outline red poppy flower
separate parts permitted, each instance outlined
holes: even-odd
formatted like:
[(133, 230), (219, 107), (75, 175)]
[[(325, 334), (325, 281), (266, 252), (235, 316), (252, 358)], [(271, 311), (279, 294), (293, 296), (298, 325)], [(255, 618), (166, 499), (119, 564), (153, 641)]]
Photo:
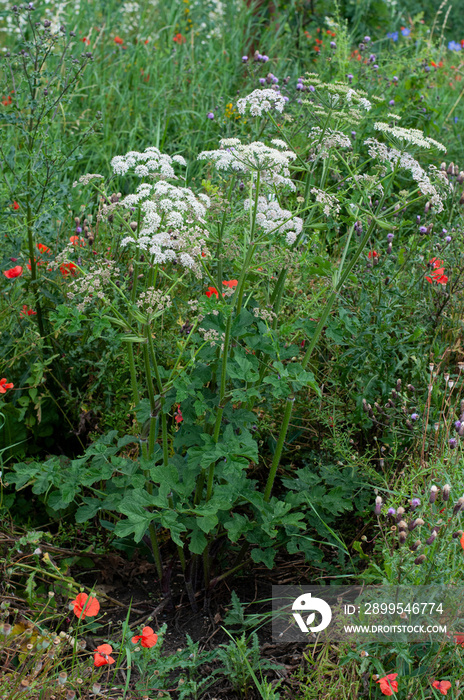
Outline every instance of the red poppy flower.
[(40, 253), (44, 254), (45, 253), (51, 253), (51, 250), (45, 245), (41, 243), (37, 243), (36, 247), (37, 247), (40, 252)]
[(90, 45), (90, 41), (87, 37), (83, 37), (83, 39), (82, 40), (85, 45)]
[(432, 683), (432, 687), (438, 690), (443, 695), (447, 695), (448, 690), (451, 688), (451, 683), (448, 681), (435, 681)]
[[(174, 415), (175, 419), (176, 422), (179, 423), (183, 421), (183, 417), (181, 412), (180, 405), (178, 405), (177, 410)], [(150, 628), (145, 628), (148, 629)]]
[(23, 269), (20, 265), (14, 267), (7, 270), (3, 271), (3, 274), (9, 279), (13, 279), (22, 275)]
[(390, 674), (376, 681), (376, 682), (380, 684), (380, 689), (383, 694), (387, 696), (392, 696), (394, 691), (396, 693), (398, 690), (398, 684), (396, 680), (395, 680), (398, 675), (397, 673), (393, 673), (395, 674)]
[(368, 258), (370, 259), (378, 257), (378, 253), (374, 250), (373, 250), (368, 253)]
[(464, 635), (454, 635), (455, 643), (459, 645), (464, 646)]
[(229, 281), (223, 281), (222, 284), (230, 288), (235, 288), (238, 284), (238, 280), (231, 280)]
[(36, 315), (36, 312), (31, 309), (26, 306), (28, 305), (23, 305), (22, 310), (20, 313), (20, 316), (29, 316)]
[(85, 617), (93, 617), (97, 615), (100, 609), (100, 605), (97, 599), (93, 597), (89, 597), (86, 593), (81, 593), (77, 595), (75, 600), (71, 602), (75, 615), (80, 619), (85, 619)]
[(117, 44), (122, 45), (124, 42), (122, 38), (118, 36), (117, 35), (114, 39), (114, 42)]
[(135, 644), (140, 640), (141, 646), (147, 648), (153, 647), (157, 642), (158, 636), (153, 631), (152, 627), (144, 627), (141, 635), (134, 636), (131, 641)]
[(206, 295), (209, 299), (212, 295), (216, 295), (217, 299), (219, 296), (217, 289), (214, 287), (210, 286), (205, 293), (206, 293)]
[(186, 39), (180, 32), (173, 37), (173, 41), (179, 44), (185, 43), (186, 41)]
[(70, 242), (74, 245), (79, 245), (77, 246), (82, 247), (86, 246), (85, 239), (78, 236), (79, 235), (74, 235), (69, 238)]
[(4, 98), (3, 97), (2, 104), (5, 106), (7, 106), (12, 103), (12, 100), (10, 94), (8, 97)]
[(443, 261), (436, 258), (432, 258), (429, 262), (429, 265), (432, 265), (433, 269), (430, 277), (426, 275), (425, 279), (430, 283), (435, 282), (439, 284), (446, 284), (448, 280), (447, 276), (443, 274), (444, 272), (444, 268), (439, 266), (443, 265)]
[(70, 262), (71, 263), (65, 263), (60, 266), (60, 270), (63, 276), (67, 276), (70, 274), (73, 276), (77, 274), (77, 267), (74, 263)]
[(94, 653), (94, 666), (99, 667), (106, 665), (115, 663), (115, 659), (111, 657), (112, 647), (108, 644), (99, 645)]
[(6, 378), (2, 378), (1, 380), (0, 378), (0, 393), (2, 394), (6, 393), (6, 390), (14, 387), (14, 384), (10, 382), (8, 384)]
[(20, 209), (20, 206), (17, 201), (14, 201), (12, 205), (13, 210), (17, 211), (18, 210)]

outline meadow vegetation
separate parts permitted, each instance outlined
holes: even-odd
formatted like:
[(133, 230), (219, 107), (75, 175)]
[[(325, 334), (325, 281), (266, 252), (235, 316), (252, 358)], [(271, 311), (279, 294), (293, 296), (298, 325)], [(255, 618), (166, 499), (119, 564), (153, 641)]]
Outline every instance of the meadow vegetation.
[[(15, 5), (0, 1), (0, 229), (2, 233), (0, 295), (0, 603), (0, 698), (119, 698), (232, 699), (459, 698), (464, 660), (464, 634), (456, 627), (445, 638), (424, 643), (326, 643), (316, 639), (286, 655), (264, 642), (271, 583), (464, 585), (463, 491), (464, 383), (463, 314), (464, 267), (463, 22), (451, 3), (415, 5), (411, 0), (367, 2), (192, 0), (120, 2), (113, 0), (39, 1)], [(214, 620), (212, 635), (176, 634), (178, 615)]]

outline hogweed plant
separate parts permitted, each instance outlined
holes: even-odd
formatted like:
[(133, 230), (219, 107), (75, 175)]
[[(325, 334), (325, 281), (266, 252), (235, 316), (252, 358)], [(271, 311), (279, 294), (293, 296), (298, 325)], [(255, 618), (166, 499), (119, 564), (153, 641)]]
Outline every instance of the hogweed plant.
[[(75, 465), (77, 481), (93, 491), (91, 498), (81, 496), (77, 485), (60, 502), (81, 501), (75, 517), (82, 520), (106, 510), (116, 514), (115, 534), (141, 540), (148, 531), (159, 577), (167, 593), (170, 567), (162, 560), (159, 538), (160, 527), (168, 530), (183, 571), (191, 604), (195, 608), (195, 589), (208, 588), (243, 565), (250, 549), (253, 561), (272, 566), (277, 549), (300, 552), (300, 537), (307, 529), (304, 514), (275, 486), (297, 392), (321, 392), (309, 364), (322, 332), (345, 286), (355, 283), (363, 251), (385, 239), (391, 253), (397, 224), (394, 216), (423, 201), (438, 218), (453, 187), (437, 168), (426, 171), (409, 151), (445, 147), (410, 130), (378, 129), (384, 142), (371, 136), (355, 149), (350, 132), (354, 123), (368, 133), (375, 99), (341, 82), (326, 85), (311, 73), (299, 82), (304, 99), (289, 100), (277, 89), (256, 90), (236, 104), (239, 111), (251, 121), (261, 140), (244, 143), (242, 138), (221, 139), (218, 149), (201, 152), (197, 158), (207, 166), (214, 198), (179, 184), (178, 169), (187, 165), (181, 155), (169, 156), (152, 147), (112, 158), (113, 176), (124, 177), (126, 195), (110, 193), (101, 174), (86, 175), (76, 185), (83, 196), (87, 185), (96, 192), (98, 212), (90, 246), (69, 245), (52, 263), (55, 267), (74, 266), (67, 297), (75, 304), (73, 315), (89, 322), (104, 318), (119, 330), (126, 344), (132, 391), (132, 407), (137, 417), (137, 436), (124, 438), (120, 445), (133, 440), (140, 444), (139, 461), (129, 466), (126, 459), (119, 462), (121, 473), (102, 491), (94, 485), (101, 479), (83, 461)], [(304, 356), (299, 359), (301, 345), (288, 344), (281, 330), (290, 269), (310, 267), (323, 300), (316, 325), (306, 331)], [(280, 401), (282, 420), (269, 467), (265, 467), (255, 431), (260, 403)], [(327, 280), (327, 267), (310, 266), (319, 245), (335, 240), (336, 261)], [(235, 558), (224, 571), (212, 570), (225, 548), (235, 550)], [(16, 465), (12, 480), (32, 478), (30, 466)], [(110, 241), (110, 249), (99, 252), (92, 241)], [(301, 337), (301, 324), (293, 321), (293, 334)]]

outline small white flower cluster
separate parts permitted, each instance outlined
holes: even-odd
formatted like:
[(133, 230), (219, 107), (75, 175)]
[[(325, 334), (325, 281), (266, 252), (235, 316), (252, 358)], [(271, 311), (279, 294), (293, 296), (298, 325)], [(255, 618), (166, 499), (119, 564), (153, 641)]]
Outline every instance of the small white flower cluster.
[[(279, 148), (272, 148), (259, 141), (255, 141), (250, 144), (242, 144), (238, 138), (230, 138), (220, 140), (220, 149), (201, 152), (198, 156), (198, 160), (209, 160), (214, 161), (217, 171), (230, 171), (243, 174), (260, 172), (261, 178), (265, 183), (278, 187), (286, 186), (295, 191), (295, 186), (290, 178), (289, 164), (297, 157), (295, 153), (289, 150), (282, 140), (276, 139), (270, 142)], [(287, 150), (277, 150), (283, 147)]]
[(366, 187), (362, 189), (369, 191), (376, 191), (383, 195), (384, 190), (382, 185), (377, 175), (360, 174), (356, 174), (352, 177), (359, 183), (365, 183)]
[(67, 294), (68, 299), (72, 300), (77, 294), (84, 295), (83, 301), (75, 306), (80, 312), (84, 311), (86, 306), (95, 298), (102, 300), (105, 299), (104, 287), (106, 287), (120, 271), (116, 265), (115, 261), (106, 260), (100, 264), (95, 263), (86, 274), (81, 276), (69, 285), (70, 290)]
[(103, 176), (99, 174), (90, 174), (90, 173), (84, 175), (80, 177), (78, 181), (73, 182), (73, 187), (75, 187), (80, 183), (85, 186), (86, 185), (92, 180), (97, 179), (103, 179)]
[(354, 89), (350, 88), (346, 93), (345, 97), (346, 101), (349, 106), (358, 106), (362, 107), (365, 111), (369, 111), (372, 107), (371, 103), (368, 99), (361, 95)]
[(339, 214), (340, 210), (340, 204), (338, 199), (333, 195), (331, 195), (325, 191), (315, 187), (311, 188), (311, 193), (315, 195), (315, 199), (319, 204), (323, 205), (323, 211), (326, 216), (332, 215), (334, 218)]
[[(271, 232), (275, 233), (282, 232), (286, 232), (286, 240), (289, 245), (293, 244), (303, 227), (303, 220), (299, 217), (295, 216), (288, 210), (282, 209), (277, 201), (269, 201), (263, 196), (259, 196), (257, 205), (256, 224), (260, 226), (265, 232)], [(250, 200), (248, 198), (244, 203), (245, 210), (250, 210)], [(254, 202), (251, 202), (252, 207)]]
[(223, 344), (225, 337), (225, 333), (219, 334), (219, 332), (214, 329), (206, 329), (200, 326), (199, 331), (203, 338), (206, 342), (210, 342), (210, 346), (214, 347), (219, 344), (219, 341), (221, 341), (221, 351), (225, 350), (224, 349), (224, 344)]
[(263, 112), (271, 111), (273, 108), (282, 114), (289, 97), (283, 96), (280, 92), (271, 88), (266, 89), (257, 89), (245, 97), (238, 100), (237, 105), (238, 112), (242, 115), (246, 113), (248, 107), (252, 116), (261, 116)]
[(161, 314), (165, 309), (169, 308), (172, 304), (171, 298), (168, 294), (164, 294), (161, 290), (157, 290), (153, 287), (149, 287), (146, 291), (140, 294), (136, 303), (137, 307), (150, 319)]
[(262, 309), (258, 307), (254, 307), (256, 308), (253, 308), (253, 314), (258, 318), (265, 321), (266, 322), (272, 322), (276, 317), (276, 313), (273, 311), (269, 309)]
[(178, 187), (161, 180), (153, 184), (142, 183), (137, 187), (136, 194), (127, 195), (119, 204), (127, 209), (139, 204), (142, 214), (141, 225), (137, 238), (135, 234), (124, 237), (121, 242), (121, 247), (133, 245), (141, 250), (148, 251), (154, 258), (154, 263), (176, 262), (194, 272), (197, 277), (200, 273), (199, 259), (206, 244), (207, 232), (197, 224), (203, 224), (206, 211), (210, 204), (209, 196), (201, 193), (196, 195), (188, 188)]
[(340, 131), (334, 130), (327, 128), (324, 130), (317, 126), (316, 126), (311, 129), (308, 135), (311, 144), (316, 150), (318, 156), (324, 159), (330, 156), (329, 152), (331, 148), (351, 148), (352, 144), (350, 138)]
[(432, 138), (425, 136), (421, 130), (396, 126), (390, 126), (383, 122), (376, 122), (374, 125), (374, 129), (390, 135), (399, 140), (407, 142), (420, 147), (428, 149), (433, 146), (438, 149), (446, 153), (447, 150), (445, 146)]
[(123, 156), (116, 156), (111, 160), (111, 164), (113, 171), (116, 175), (123, 175), (132, 169), (137, 176), (141, 178), (149, 177), (153, 178), (172, 179), (178, 179), (174, 171), (172, 163), (177, 163), (186, 167), (186, 161), (182, 156), (178, 155), (171, 156), (161, 153), (157, 147), (149, 147), (142, 153), (135, 151), (131, 151)]
[(373, 158), (377, 158), (380, 162), (388, 164), (392, 171), (399, 163), (399, 167), (410, 172), (412, 177), (419, 187), (421, 193), (429, 198), (431, 204), (438, 213), (442, 211), (444, 207), (442, 199), (438, 191), (423, 168), (420, 165), (411, 155), (405, 152), (402, 153), (395, 148), (391, 148), (373, 138), (368, 138), (364, 143), (368, 148), (369, 155)]

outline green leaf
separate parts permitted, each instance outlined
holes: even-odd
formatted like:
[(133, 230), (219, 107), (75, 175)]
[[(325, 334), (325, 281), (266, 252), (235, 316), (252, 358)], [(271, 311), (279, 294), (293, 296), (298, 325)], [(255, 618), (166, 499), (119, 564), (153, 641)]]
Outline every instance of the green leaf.
[(200, 555), (203, 553), (207, 545), (207, 540), (205, 536), (197, 526), (195, 526), (190, 536), (189, 549), (192, 553)]
[(272, 569), (276, 552), (273, 548), (268, 548), (264, 550), (262, 549), (252, 549), (251, 554), (252, 560), (256, 563), (264, 563), (268, 569)]

